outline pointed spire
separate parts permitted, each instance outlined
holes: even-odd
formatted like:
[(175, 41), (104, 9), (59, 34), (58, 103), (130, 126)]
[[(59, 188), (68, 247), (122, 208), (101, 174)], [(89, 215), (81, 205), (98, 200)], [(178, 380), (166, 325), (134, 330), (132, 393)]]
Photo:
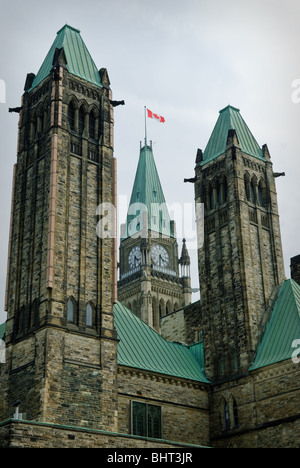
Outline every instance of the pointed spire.
[(152, 143), (150, 140), (150, 145), (141, 146), (139, 159), (130, 201), (127, 217), (127, 237), (131, 236), (137, 233), (141, 233), (142, 229), (145, 229), (145, 224), (147, 224), (147, 232), (149, 228), (153, 233), (174, 237), (173, 226), (169, 214), (153, 154)]
[(203, 162), (200, 164), (203, 165), (212, 160), (225, 153), (227, 148), (228, 144), (233, 144), (240, 147), (241, 151), (252, 156), (259, 159), (264, 160), (264, 154), (242, 117), (239, 109), (231, 106), (227, 106), (219, 112), (219, 116), (203, 155)]
[(37, 86), (39, 84), (50, 74), (53, 67), (58, 64), (66, 67), (70, 73), (100, 87), (103, 86), (101, 81), (99, 72), (81, 36), (80, 31), (66, 24), (66, 25), (57, 32), (57, 35), (42, 65), (34, 79), (30, 90)]
[(183, 239), (183, 243), (182, 247), (181, 256), (179, 260), (179, 264), (181, 267), (181, 277), (190, 277), (190, 258), (187, 247), (186, 246), (186, 239)]

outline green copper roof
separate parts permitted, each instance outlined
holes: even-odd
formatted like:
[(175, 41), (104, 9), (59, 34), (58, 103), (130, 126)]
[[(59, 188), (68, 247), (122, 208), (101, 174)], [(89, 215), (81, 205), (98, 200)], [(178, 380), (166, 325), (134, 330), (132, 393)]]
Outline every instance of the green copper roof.
[(153, 231), (164, 234), (168, 236), (174, 237), (174, 233), (171, 231), (170, 218), (155, 162), (151, 146), (146, 145), (140, 149), (139, 160), (130, 201), (130, 205), (127, 216), (127, 232), (125, 237), (131, 236), (140, 231), (142, 227), (143, 213), (148, 212), (148, 228)]
[(243, 152), (259, 159), (264, 160), (262, 151), (241, 115), (239, 109), (229, 106), (228, 106), (219, 112), (219, 117), (203, 154), (203, 160), (202, 165), (203, 165), (225, 153), (228, 133), (229, 129), (235, 129), (239, 142), (240, 147)]
[(285, 280), (282, 285), (264, 334), (253, 363), (249, 369), (252, 370), (285, 360), (290, 359), (295, 348), (292, 347), (293, 341), (300, 339), (300, 285), (293, 280)]
[(203, 364), (203, 345), (199, 342), (198, 349), (190, 350), (189, 347), (176, 343), (166, 341), (165, 339), (134, 314), (122, 304), (119, 301), (114, 307), (115, 321), (118, 337), (120, 341), (118, 345), (118, 364), (166, 375), (174, 376), (202, 382), (209, 382), (204, 373)]
[(50, 73), (53, 67), (53, 61), (55, 50), (63, 48), (67, 62), (67, 70), (72, 74), (96, 85), (102, 87), (99, 72), (85, 44), (80, 35), (80, 31), (66, 24), (63, 28), (58, 31), (56, 38), (49, 51), (44, 61), (33, 82), (31, 89), (35, 87), (45, 79)]
[[(114, 306), (115, 324), (119, 340), (118, 349), (118, 364), (139, 369), (181, 378), (202, 382), (209, 382), (204, 373), (204, 359), (203, 344), (199, 343), (190, 347), (167, 341), (155, 331), (119, 302)], [(5, 323), (0, 326), (0, 340), (3, 336), (5, 331)]]

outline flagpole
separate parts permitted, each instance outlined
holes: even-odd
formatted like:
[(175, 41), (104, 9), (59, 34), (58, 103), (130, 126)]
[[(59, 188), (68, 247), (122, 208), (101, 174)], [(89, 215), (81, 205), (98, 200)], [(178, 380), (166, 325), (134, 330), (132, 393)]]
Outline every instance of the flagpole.
[(146, 106), (144, 106), (144, 110), (145, 122), (145, 147), (147, 144), (147, 132), (146, 117)]

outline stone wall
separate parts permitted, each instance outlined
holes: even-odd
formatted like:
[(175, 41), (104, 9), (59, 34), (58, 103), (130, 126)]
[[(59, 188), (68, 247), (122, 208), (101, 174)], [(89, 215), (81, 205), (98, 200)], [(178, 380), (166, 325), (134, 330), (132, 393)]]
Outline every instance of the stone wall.
[(162, 435), (163, 439), (179, 441), (185, 443), (191, 443), (199, 445), (209, 445), (208, 385), (164, 375), (147, 373), (143, 371), (123, 367), (119, 367), (118, 374), (118, 400), (119, 422), (119, 431), (130, 434), (131, 432), (131, 402), (135, 401), (153, 404), (161, 406), (162, 410)]
[[(253, 371), (249, 375), (242, 378), (214, 385), (212, 389), (211, 410), (211, 443), (213, 447), (224, 448), (284, 448), (299, 447), (300, 433), (300, 391), (296, 384), (299, 380), (300, 374), (300, 366), (289, 361), (284, 362)], [(238, 423), (234, 428), (233, 400), (235, 400), (237, 409)], [(229, 428), (225, 423), (225, 403), (227, 403), (229, 412)]]
[(86, 429), (78, 427), (62, 426), (54, 424), (38, 423), (23, 421), (10, 420), (0, 424), (0, 448), (131, 448), (135, 449), (154, 448), (160, 449), (171, 448), (175, 449), (184, 448), (203, 448), (191, 444), (177, 443), (173, 441), (153, 439), (131, 436), (124, 434)]

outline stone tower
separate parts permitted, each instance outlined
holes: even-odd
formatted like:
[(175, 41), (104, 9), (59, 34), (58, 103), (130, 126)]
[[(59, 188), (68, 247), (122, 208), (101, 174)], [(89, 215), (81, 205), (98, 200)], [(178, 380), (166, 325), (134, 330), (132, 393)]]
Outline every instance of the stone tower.
[(237, 108), (229, 106), (220, 111), (217, 122), (204, 152), (198, 150), (196, 162), (195, 202), (205, 204), (204, 225), (204, 244), (198, 251), (200, 288), (201, 294), (201, 331), (204, 337), (205, 357), (207, 375), (215, 380), (245, 372), (249, 367), (259, 339), (259, 330), (263, 328), (267, 317), (267, 310), (285, 276), (284, 270), (275, 181), (268, 149), (266, 145), (260, 148)]
[(118, 299), (147, 323), (158, 331), (160, 330), (160, 318), (174, 311), (191, 302), (191, 290), (188, 252), (185, 245), (185, 256), (181, 263), (184, 267), (181, 276), (179, 272), (178, 247), (175, 229), (175, 222), (171, 221), (153, 155), (152, 142), (149, 146), (146, 142), (144, 146), (140, 148), (140, 155), (129, 206), (126, 224), (121, 225), (120, 260), (120, 278), (118, 284)]
[(30, 420), (111, 430), (116, 430), (116, 358), (117, 344), (112, 311), (115, 296), (116, 272), (115, 239), (96, 235), (97, 206), (104, 202), (115, 203), (115, 177), (113, 151), (113, 106), (109, 80), (106, 68), (98, 71), (78, 31), (66, 24), (59, 32), (37, 75), (31, 74), (27, 76), (20, 112), (17, 163), (15, 164), (6, 299), (7, 316), (6, 331), (6, 364), (1, 366), (0, 420), (4, 420), (14, 414), (11, 406), (16, 400), (20, 400), (20, 410)]

